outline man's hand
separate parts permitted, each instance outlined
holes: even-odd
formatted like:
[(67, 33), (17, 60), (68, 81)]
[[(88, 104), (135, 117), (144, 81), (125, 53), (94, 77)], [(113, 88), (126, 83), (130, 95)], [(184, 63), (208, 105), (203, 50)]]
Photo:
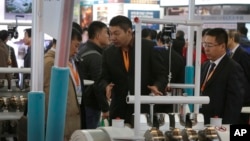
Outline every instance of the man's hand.
[(9, 57), (7, 64), (10, 65), (12, 64), (12, 61)]
[(109, 102), (110, 100), (112, 92), (111, 94), (111, 92), (114, 85), (115, 84), (111, 83), (107, 85), (106, 88), (106, 97)]
[(155, 86), (148, 86), (150, 85), (146, 86), (151, 90), (151, 94), (152, 93), (155, 95), (163, 95), (163, 93), (159, 91), (157, 87)]

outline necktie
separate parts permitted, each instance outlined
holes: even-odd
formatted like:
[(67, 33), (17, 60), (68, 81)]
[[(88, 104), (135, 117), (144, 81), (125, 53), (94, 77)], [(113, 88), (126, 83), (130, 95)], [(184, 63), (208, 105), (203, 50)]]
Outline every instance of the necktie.
[(214, 70), (214, 67), (217, 65), (214, 63), (210, 63), (210, 67), (209, 71), (207, 75), (207, 80), (210, 79), (211, 76)]
[(232, 58), (234, 53), (232, 52), (230, 52), (229, 55), (230, 58)]
[(207, 81), (210, 79), (214, 71), (214, 69), (216, 65), (215, 63), (210, 63), (209, 71), (208, 72), (204, 81), (201, 88), (202, 93), (204, 89)]

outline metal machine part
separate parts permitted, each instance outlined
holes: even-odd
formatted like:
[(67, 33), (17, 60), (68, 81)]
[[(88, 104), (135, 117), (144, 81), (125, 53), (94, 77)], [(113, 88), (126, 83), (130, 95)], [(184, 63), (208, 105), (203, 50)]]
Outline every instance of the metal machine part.
[(146, 131), (144, 135), (145, 139), (145, 141), (165, 141), (165, 136), (164, 136), (162, 131), (161, 131), (157, 128), (156, 127), (152, 127), (151, 129)]
[(188, 113), (185, 115), (180, 114), (180, 121), (181, 125), (185, 126), (187, 128), (191, 128), (195, 125), (197, 124), (197, 114), (195, 113)]
[(198, 135), (199, 141), (221, 141), (221, 140), (217, 132), (214, 127), (208, 127), (203, 130), (200, 130), (198, 133)]
[[(157, 119), (157, 123), (160, 131), (161, 130), (163, 133), (169, 130), (169, 125), (170, 121), (169, 119), (169, 115), (165, 113), (155, 113), (154, 116), (153, 116), (156, 121)], [(156, 127), (153, 124), (153, 122), (151, 122), (151, 118), (150, 114), (146, 113), (142, 113), (144, 114), (140, 114), (140, 135), (143, 136), (147, 130), (151, 129), (152, 127)], [(133, 122), (134, 115), (132, 118), (132, 129), (134, 125)]]
[(182, 130), (183, 141), (198, 141), (198, 135), (196, 131), (191, 128), (186, 128)]
[(5, 103), (4, 105), (4, 100), (1, 96), (0, 98), (0, 111), (1, 113), (4, 109)]
[(182, 138), (181, 130), (177, 128), (173, 128), (172, 130), (168, 131), (165, 132), (165, 135), (166, 141), (183, 141), (183, 136)]
[(198, 113), (199, 114), (195, 113), (188, 113), (185, 115), (177, 113), (171, 113), (170, 115), (169, 113), (170, 123), (170, 127), (174, 128), (185, 129), (186, 127), (191, 128), (195, 130), (203, 130), (204, 128), (204, 116), (202, 114)]
[(18, 110), (19, 110), (19, 99), (15, 96), (13, 96), (9, 98), (9, 103), (8, 108), (7, 108), (9, 112), (14, 112)]
[(73, 133), (71, 137), (71, 141), (121, 141), (134, 141), (131, 139), (126, 139), (126, 138), (134, 136), (134, 133), (132, 129), (125, 126), (124, 128), (110, 127), (100, 127), (96, 129), (82, 130), (77, 130)]
[(22, 96), (18, 96), (4, 97), (0, 97), (0, 112), (23, 112), (25, 108), (25, 104), (27, 103), (27, 98), (21, 95)]

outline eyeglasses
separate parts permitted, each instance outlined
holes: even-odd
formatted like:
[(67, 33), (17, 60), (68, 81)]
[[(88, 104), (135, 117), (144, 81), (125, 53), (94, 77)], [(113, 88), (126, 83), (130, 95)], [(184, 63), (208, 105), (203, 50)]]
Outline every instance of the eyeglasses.
[(215, 44), (204, 42), (202, 42), (202, 46), (204, 47), (211, 48), (209, 47), (214, 47), (222, 44)]

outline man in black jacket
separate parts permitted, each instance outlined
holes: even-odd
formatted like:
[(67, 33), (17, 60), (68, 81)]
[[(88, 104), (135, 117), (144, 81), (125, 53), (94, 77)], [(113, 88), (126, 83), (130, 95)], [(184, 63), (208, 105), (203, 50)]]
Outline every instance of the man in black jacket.
[[(240, 39), (240, 34), (235, 30), (229, 30), (228, 33), (229, 39), (228, 37), (228, 42), (229, 56), (238, 63), (240, 64), (243, 69), (247, 79), (247, 83), (245, 83), (247, 89), (245, 92), (244, 98), (244, 102), (243, 106), (250, 106), (250, 56), (243, 48), (239, 43)], [(247, 114), (241, 114), (241, 122), (247, 124), (249, 119), (249, 115)]]
[[(24, 36), (23, 41), (26, 46), (28, 46), (26, 53), (23, 59), (24, 61), (23, 67), (26, 68), (31, 68), (31, 48), (32, 42), (31, 44), (32, 36), (32, 29), (30, 28), (28, 28), (24, 30)], [(25, 83), (24, 84), (25, 88), (28, 87), (28, 83), (25, 82), (28, 82), (31, 78), (31, 74), (23, 74), (23, 79)]]
[(245, 85), (246, 81), (244, 72), (242, 68), (238, 63), (231, 59), (229, 57), (226, 53), (228, 38), (227, 32), (221, 28), (215, 28), (210, 30), (206, 34), (203, 44), (204, 50), (206, 55), (209, 60), (202, 65), (201, 72), (201, 95), (205, 96), (209, 96), (210, 100), (210, 104), (203, 104), (200, 110), (200, 112), (204, 114), (205, 124), (209, 123), (211, 117), (218, 117), (222, 118), (222, 124), (238, 124), (239, 122), (241, 109), (243, 104), (245, 89)]
[[(126, 104), (126, 98), (128, 94), (134, 95), (135, 73), (135, 45), (132, 28), (132, 23), (128, 17), (122, 16), (117, 16), (112, 18), (109, 25), (110, 34), (111, 40), (113, 45), (105, 50), (103, 54), (102, 72), (101, 79), (99, 82), (101, 92), (109, 97), (111, 96), (110, 115), (110, 119), (120, 118), (125, 119), (125, 123), (132, 123), (132, 115), (134, 112), (134, 108), (132, 104)], [(157, 54), (154, 50), (155, 42), (144, 39), (142, 38), (141, 45), (141, 95), (148, 95), (152, 92), (156, 95), (162, 95), (166, 84), (166, 80), (165, 76), (166, 70), (162, 63), (162, 59), (161, 55)], [(141, 105), (141, 113), (149, 112), (149, 105)]]
[[(90, 24), (88, 28), (89, 40), (86, 42), (85, 47), (80, 49), (78, 55), (77, 55), (79, 59), (78, 66), (78, 71), (80, 75), (81, 80), (87, 79), (88, 80), (92, 80), (96, 82), (99, 78), (101, 74), (102, 55), (103, 49), (109, 45), (109, 37), (107, 25), (99, 21), (95, 21)], [(81, 118), (82, 122), (86, 122), (86, 127), (81, 127), (83, 128), (90, 129), (94, 129), (98, 127), (98, 124), (100, 119), (101, 111), (102, 113), (102, 117), (104, 118), (108, 118), (109, 116), (109, 106), (105, 95), (101, 95), (98, 91), (95, 91), (98, 89), (95, 82), (94, 85), (86, 86), (84, 87), (82, 96), (81, 105), (81, 111), (86, 113), (83, 113), (82, 112)], [(84, 119), (84, 114), (85, 114), (85, 118)]]

